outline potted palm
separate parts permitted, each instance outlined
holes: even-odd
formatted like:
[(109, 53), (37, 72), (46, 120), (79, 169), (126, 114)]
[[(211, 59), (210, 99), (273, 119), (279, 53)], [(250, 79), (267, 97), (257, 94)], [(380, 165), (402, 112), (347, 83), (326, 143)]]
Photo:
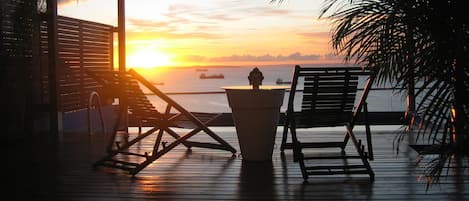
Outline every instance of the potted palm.
[[(454, 158), (454, 162), (459, 166), (466, 162), (469, 155), (469, 101), (464, 97), (469, 97), (469, 40), (469, 8), (464, 0), (439, 1), (423, 0), (353, 0), (346, 1), (335, 0), (326, 0), (321, 15), (332, 20), (334, 24), (332, 40), (332, 44), (337, 53), (345, 55), (346, 62), (355, 62), (375, 70), (377, 74), (377, 82), (384, 82), (389, 81), (399, 86), (406, 86), (405, 90), (408, 95), (408, 104), (406, 115), (408, 120), (407, 131), (411, 131), (419, 136), (426, 136), (427, 142), (438, 145), (436, 150), (439, 157), (427, 161), (424, 173), (428, 183), (438, 182), (444, 168)], [(418, 89), (414, 88), (419, 85)]]

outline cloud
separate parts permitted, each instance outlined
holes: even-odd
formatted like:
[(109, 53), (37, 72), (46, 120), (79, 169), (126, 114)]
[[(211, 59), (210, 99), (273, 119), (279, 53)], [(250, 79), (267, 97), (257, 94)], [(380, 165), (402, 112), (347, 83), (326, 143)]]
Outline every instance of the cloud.
[[(281, 55), (273, 56), (269, 54), (261, 55), (252, 55), (248, 54), (240, 55), (235, 55), (220, 57), (209, 57), (198, 55), (180, 55), (175, 59), (179, 61), (190, 62), (216, 63), (220, 63), (220, 62), (224, 63), (249, 62), (288, 62), (292, 61), (299, 62), (311, 62), (323, 60), (325, 57), (321, 55), (317, 54), (302, 54), (298, 52), (287, 55)], [(331, 57), (333, 56), (328, 56)]]
[(241, 19), (236, 17), (235, 17), (225, 14), (214, 14), (212, 15), (207, 15), (206, 17), (210, 19), (222, 20), (223, 21), (236, 21)]
[(324, 59), (329, 60), (335, 60), (337, 61), (342, 60), (345, 58), (341, 55), (340, 55), (332, 53), (329, 53), (324, 55)]
[(223, 37), (221, 35), (205, 32), (188, 32), (166, 31), (159, 31), (155, 30), (153, 31), (126, 31), (126, 34), (129, 39), (131, 38), (137, 40), (144, 40), (165, 39), (218, 39)]
[[(167, 13), (165, 13), (165, 16), (170, 19), (185, 19), (187, 23), (206, 23), (209, 21), (235, 21), (241, 19), (230, 14), (230, 12), (225, 12), (227, 8), (229, 10), (230, 7), (220, 7), (205, 8), (201, 5), (195, 4), (179, 4), (174, 4), (170, 5)], [(223, 12), (220, 12), (219, 8), (225, 8), (220, 10)], [(180, 17), (185, 15), (185, 18)]]
[(291, 11), (289, 10), (277, 8), (267, 7), (252, 7), (248, 8), (245, 8), (241, 10), (239, 10), (246, 14), (260, 17), (261, 16), (285, 16), (291, 14)]
[[(234, 27), (235, 30), (240, 25), (235, 21), (241, 21), (249, 18), (254, 20), (260, 17), (279, 16), (286, 16), (294, 13), (287, 9), (278, 7), (243, 4), (239, 2), (233, 2), (223, 1), (208, 5), (203, 2), (199, 4), (181, 2), (170, 4), (166, 12), (163, 13), (164, 17), (157, 19), (145, 19), (128, 17), (127, 21), (129, 25), (129, 30), (138, 33), (129, 33), (129, 35), (145, 35), (145, 37), (156, 37), (160, 39), (181, 39), (188, 38), (211, 39), (216, 39), (225, 38), (227, 34), (227, 28)], [(247, 29), (252, 30), (253, 28), (247, 25)], [(150, 32), (145, 34), (137, 32)], [(246, 23), (244, 21), (240, 23)]]
[(161, 21), (144, 19), (130, 18), (127, 20), (129, 24), (128, 26), (133, 26), (133, 29), (128, 29), (126, 33), (129, 38), (140, 40), (163, 39), (192, 39), (196, 38), (201, 39), (218, 39), (222, 37), (222, 35), (217, 34), (214, 32), (208, 32), (208, 30), (211, 30), (210, 25), (206, 25), (202, 24), (197, 26), (199, 29), (197, 30), (205, 30), (203, 31), (193, 31), (186, 29), (179, 29), (173, 21)]
[(169, 11), (169, 13), (177, 14), (180, 13), (185, 13), (194, 12), (192, 11), (199, 9), (196, 6), (196, 4), (189, 4), (177, 3), (173, 3), (175, 4), (170, 4), (168, 9)]
[(317, 54), (310, 54), (304, 55), (298, 52), (287, 55), (281, 55), (273, 56), (269, 54), (268, 54), (257, 56), (247, 54), (243, 55), (235, 55), (223, 57), (215, 57), (210, 59), (210, 61), (215, 62), (223, 62), (242, 61), (240, 62), (247, 61), (265, 62), (270, 61), (313, 61), (321, 59), (321, 55)]
[(171, 26), (171, 23), (167, 21), (161, 21), (142, 19), (133, 18), (129, 18), (125, 21), (127, 21), (129, 25), (133, 25), (134, 26), (138, 29), (142, 29), (144, 30), (148, 29), (163, 28), (167, 28)]

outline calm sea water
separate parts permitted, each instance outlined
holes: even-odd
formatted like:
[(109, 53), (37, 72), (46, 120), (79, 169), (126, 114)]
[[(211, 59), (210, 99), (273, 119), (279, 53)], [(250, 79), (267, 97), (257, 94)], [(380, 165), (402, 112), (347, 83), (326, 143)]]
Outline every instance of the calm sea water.
[[(161, 90), (166, 93), (179, 92), (221, 92), (225, 91), (220, 87), (235, 85), (248, 85), (248, 75), (252, 68), (248, 67), (240, 67), (236, 68), (228, 67), (219, 67), (215, 68), (205, 68), (206, 72), (196, 68), (183, 68), (165, 69), (152, 74), (143, 74), (146, 78), (154, 83)], [(170, 95), (171, 98), (190, 111), (197, 112), (231, 112), (227, 102), (226, 94), (198, 94)], [(405, 97), (396, 91), (388, 90), (372, 90), (369, 95), (367, 100), (370, 111), (401, 111), (405, 110)], [(276, 80), (279, 78), (285, 81), (291, 81), (293, 74), (293, 67), (259, 67), (264, 76), (263, 85), (276, 85)], [(156, 96), (148, 95), (150, 101), (160, 110), (164, 110), (164, 106)], [(201, 73), (208, 75), (216, 75), (223, 74), (225, 79), (199, 79)], [(288, 99), (288, 92), (286, 94), (281, 111), (285, 111)], [(359, 83), (359, 88), (363, 88), (366, 78), (362, 77)], [(295, 103), (295, 108), (300, 108), (300, 102)], [(362, 95), (360, 90), (357, 96)], [(165, 83), (162, 85), (157, 85), (160, 83)]]

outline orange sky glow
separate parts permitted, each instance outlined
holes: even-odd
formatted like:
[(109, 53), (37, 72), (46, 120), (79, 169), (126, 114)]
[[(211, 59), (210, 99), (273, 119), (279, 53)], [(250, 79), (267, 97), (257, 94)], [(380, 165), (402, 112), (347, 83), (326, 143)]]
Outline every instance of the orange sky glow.
[[(323, 0), (295, 0), (285, 1), (281, 4), (272, 3), (268, 0), (199, 0), (195, 1), (181, 0), (126, 0), (126, 41), (127, 67), (152, 68), (162, 66), (212, 66), (216, 65), (241, 66), (292, 64), (341, 63), (341, 59), (333, 54), (330, 43), (330, 22), (324, 19), (318, 19)], [(59, 4), (59, 15), (63, 15), (117, 26), (117, 0), (61, 0)]]

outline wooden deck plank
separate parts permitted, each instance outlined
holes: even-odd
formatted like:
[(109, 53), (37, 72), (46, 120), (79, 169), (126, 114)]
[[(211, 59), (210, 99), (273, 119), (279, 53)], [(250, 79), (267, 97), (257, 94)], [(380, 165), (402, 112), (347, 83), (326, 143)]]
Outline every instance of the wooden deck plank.
[[(293, 163), (291, 150), (286, 150), (283, 158), (279, 151), (282, 127), (279, 127), (272, 163), (248, 163), (242, 162), (234, 128), (217, 128), (212, 129), (237, 149), (238, 153), (234, 156), (228, 151), (194, 148), (189, 152), (182, 144), (147, 167), (133, 178), (124, 171), (100, 167), (94, 170), (91, 165), (104, 155), (104, 137), (97, 134), (90, 136), (79, 134), (66, 134), (56, 143), (43, 137), (39, 139), (7, 145), (8, 160), (7, 190), (14, 200), (171, 200), (431, 200), (469, 200), (469, 177), (457, 178), (453, 176), (442, 178), (440, 183), (426, 191), (425, 182), (418, 179), (420, 168), (415, 165), (415, 151), (402, 146), (401, 153), (396, 154), (392, 144), (396, 134), (391, 130), (373, 130), (373, 140), (375, 151), (375, 160), (370, 163), (376, 175), (375, 182), (370, 183), (367, 175), (352, 175), (312, 176), (307, 184), (303, 182), (298, 163)], [(342, 139), (343, 132), (335, 131), (317, 132), (313, 137), (318, 140)], [(139, 146), (140, 151), (152, 149), (150, 137)], [(299, 137), (304, 137), (306, 130), (299, 133)], [(209, 139), (201, 134), (198, 139)], [(354, 151), (351, 146), (346, 150)], [(358, 136), (362, 131), (356, 131)]]

